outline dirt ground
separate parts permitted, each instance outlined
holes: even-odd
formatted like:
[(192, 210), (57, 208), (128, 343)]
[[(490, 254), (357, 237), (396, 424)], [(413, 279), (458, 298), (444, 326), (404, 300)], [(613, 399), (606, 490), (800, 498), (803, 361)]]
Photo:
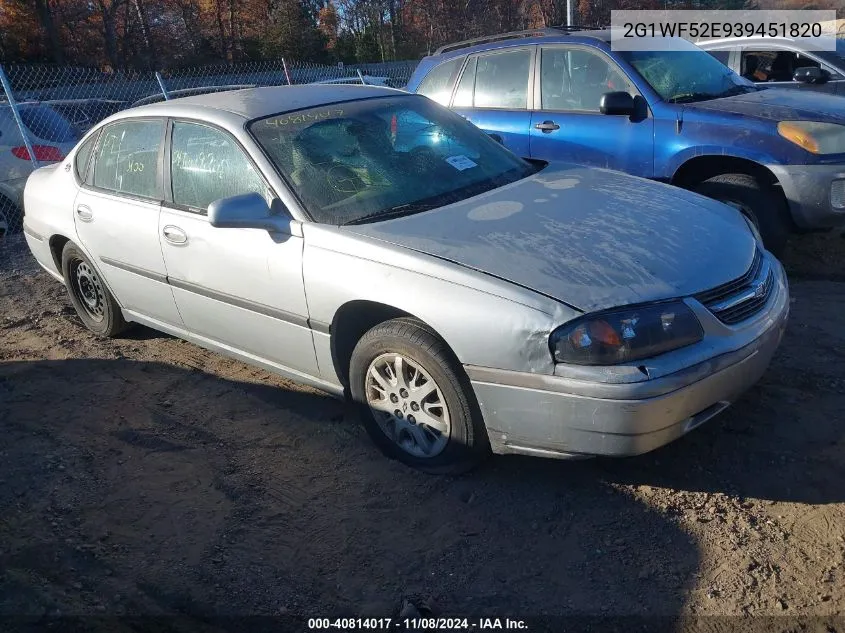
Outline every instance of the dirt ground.
[[(459, 616), (770, 616), (771, 630), (845, 631), (845, 241), (837, 235), (800, 237), (787, 257), (793, 300), (789, 331), (765, 379), (724, 414), (672, 445), (640, 458), (566, 462), (498, 456), (473, 473), (455, 478), (419, 474), (380, 455), (341, 403), (319, 393), (140, 326), (120, 340), (97, 340), (81, 328), (62, 287), (36, 267), (19, 235), (0, 242), (0, 616), (182, 614), (201, 619), (249, 614), (286, 616), (291, 629), (305, 630), (302, 618), (341, 615), (395, 616), (401, 608)], [(827, 616), (823, 628), (788, 628), (786, 616)], [(755, 618), (712, 619), (726, 630)]]

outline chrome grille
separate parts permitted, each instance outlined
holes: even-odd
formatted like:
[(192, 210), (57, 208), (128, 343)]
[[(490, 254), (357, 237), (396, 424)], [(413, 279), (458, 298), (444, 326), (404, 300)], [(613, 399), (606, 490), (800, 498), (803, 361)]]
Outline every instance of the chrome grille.
[(758, 313), (765, 305), (771, 293), (774, 283), (774, 272), (768, 260), (764, 259), (759, 248), (755, 253), (751, 267), (744, 275), (734, 280), (722, 285), (695, 295), (695, 298), (711, 311), (722, 322), (730, 325), (738, 323)]

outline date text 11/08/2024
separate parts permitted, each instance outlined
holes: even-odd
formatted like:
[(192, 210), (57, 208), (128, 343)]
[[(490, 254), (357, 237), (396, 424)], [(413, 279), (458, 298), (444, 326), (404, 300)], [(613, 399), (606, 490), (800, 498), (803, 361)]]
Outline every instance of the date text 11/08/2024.
[(524, 620), (507, 618), (454, 618), (419, 617), (415, 618), (308, 618), (308, 630), (334, 630), (357, 631), (386, 630), (415, 631), (462, 631), (485, 630), (527, 630), (528, 627)]

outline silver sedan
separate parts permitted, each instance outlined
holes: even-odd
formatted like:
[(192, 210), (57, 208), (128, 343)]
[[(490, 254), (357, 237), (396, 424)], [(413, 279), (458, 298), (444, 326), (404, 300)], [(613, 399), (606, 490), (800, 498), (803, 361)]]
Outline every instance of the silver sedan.
[(66, 285), (81, 322), (96, 334), (115, 337), (134, 321), (355, 401), (370, 435), (389, 456), (430, 472), (456, 472), (472, 466), (490, 452), (560, 457), (640, 454), (672, 441), (719, 413), (761, 377), (781, 339), (788, 313), (788, 288), (781, 264), (763, 249), (754, 227), (735, 209), (675, 188), (605, 170), (525, 162), (456, 115), (422, 97), (384, 88), (329, 85), (251, 89), (185, 98), (126, 110), (93, 128), (62, 163), (34, 171), (25, 189), (25, 235), (32, 253), (47, 272)]

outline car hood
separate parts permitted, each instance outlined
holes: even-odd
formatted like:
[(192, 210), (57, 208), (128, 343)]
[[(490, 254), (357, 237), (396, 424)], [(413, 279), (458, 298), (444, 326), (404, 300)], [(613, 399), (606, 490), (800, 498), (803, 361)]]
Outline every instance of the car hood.
[(572, 166), (549, 167), (533, 176), (461, 202), (411, 216), (343, 228), (351, 232), (438, 257), (520, 285), (584, 311), (690, 295), (722, 284), (743, 275), (750, 266), (757, 245), (739, 212), (725, 205), (677, 188), (607, 170)]
[(775, 121), (792, 120), (807, 120), (837, 123), (845, 123), (845, 101), (842, 97), (815, 91), (796, 89), (769, 88), (736, 96), (688, 104), (685, 108), (713, 111), (728, 112), (754, 118)]

